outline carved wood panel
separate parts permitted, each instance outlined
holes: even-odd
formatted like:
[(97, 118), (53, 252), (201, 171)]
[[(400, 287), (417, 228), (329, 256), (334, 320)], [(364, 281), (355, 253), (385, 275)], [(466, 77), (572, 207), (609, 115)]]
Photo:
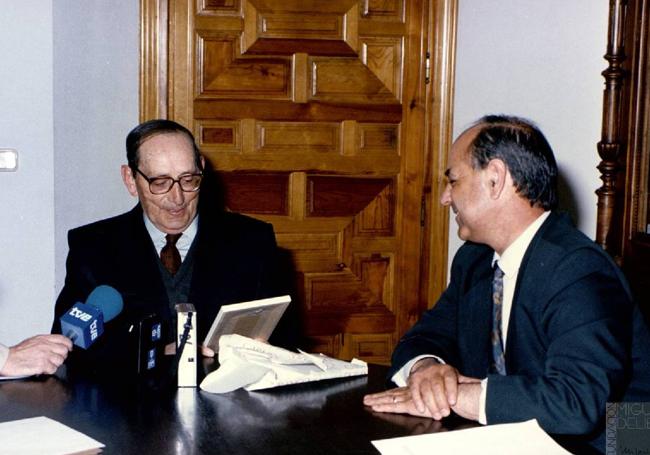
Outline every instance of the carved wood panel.
[[(202, 152), (220, 174), (226, 188), (226, 207), (273, 223), (279, 246), (290, 253), (295, 273), (296, 295), (307, 337), (305, 347), (345, 358), (354, 356), (387, 363), (394, 343), (429, 299), (413, 291), (421, 288), (421, 257), (431, 260), (422, 237), (423, 201), (430, 196), (431, 181), (425, 183), (425, 159), (428, 148), (427, 101), (433, 97), (424, 84), (424, 59), (429, 32), (428, 15), (422, 13), (433, 7), (425, 0), (330, 0), (169, 0), (169, 60), (167, 115), (194, 130)], [(446, 230), (446, 217), (435, 221)], [(445, 260), (445, 251), (438, 251), (437, 258)]]

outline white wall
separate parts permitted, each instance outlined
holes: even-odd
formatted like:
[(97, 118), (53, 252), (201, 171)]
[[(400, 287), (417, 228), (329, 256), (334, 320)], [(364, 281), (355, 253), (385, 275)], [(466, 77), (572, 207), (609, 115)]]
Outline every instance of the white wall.
[(54, 296), (54, 197), (53, 192), (52, 21), (51, 1), (31, 0), (18, 1), (0, 0), (0, 147), (17, 149), (19, 164), (17, 172), (0, 172), (0, 342), (12, 343), (31, 331), (49, 331), (49, 320), (44, 315), (50, 313)]
[(56, 293), (60, 292), (65, 276), (65, 260), (68, 251), (67, 232), (71, 228), (121, 213), (136, 204), (124, 187), (120, 175), (120, 165), (126, 163), (125, 136), (138, 122), (139, 20), (138, 0), (54, 0), (54, 120), (55, 174), (54, 200), (55, 204), (55, 272)]
[(135, 203), (120, 184), (119, 165), (125, 161), (124, 141), (126, 134), (138, 121), (138, 81), (139, 21), (137, 0), (0, 0), (0, 147), (16, 148), (19, 153), (19, 169), (14, 174), (0, 171), (0, 342), (12, 344), (36, 332), (49, 332), (54, 304), (65, 275), (64, 263), (67, 252), (66, 232), (69, 228), (124, 211)]
[[(542, 1), (502, 0), (459, 0), (459, 9), (454, 121), (454, 136), (458, 135), (473, 121), (488, 113), (501, 113), (519, 115), (534, 120), (545, 134), (555, 152), (561, 175), (569, 187), (562, 189), (561, 206), (570, 209), (577, 226), (591, 238), (595, 237), (597, 199), (594, 192), (601, 184), (596, 167), (599, 161), (596, 146), (600, 138), (604, 81), (600, 74), (608, 64), (602, 57), (605, 53), (609, 2), (605, 0), (546, 0)], [(456, 234), (458, 226), (450, 216), (450, 260), (461, 243)]]

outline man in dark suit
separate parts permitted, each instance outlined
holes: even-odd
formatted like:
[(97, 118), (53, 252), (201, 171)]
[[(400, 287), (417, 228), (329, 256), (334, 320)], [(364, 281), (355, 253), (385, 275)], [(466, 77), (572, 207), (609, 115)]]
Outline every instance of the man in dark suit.
[(52, 333), (61, 333), (59, 318), (76, 302), (83, 302), (95, 287), (103, 284), (112, 286), (120, 292), (124, 300), (124, 310), (115, 320), (106, 324), (105, 333), (86, 351), (75, 349), (67, 362), (86, 368), (119, 366), (129, 350), (127, 331), (132, 323), (152, 313), (163, 321), (163, 332), (170, 347), (175, 338), (175, 303), (193, 303), (198, 316), (197, 335), (202, 342), (221, 305), (286, 294), (278, 279), (277, 249), (272, 225), (223, 210), (217, 200), (202, 197), (204, 160), (189, 130), (170, 120), (152, 120), (139, 125), (128, 134), (126, 142), (128, 164), (121, 167), (122, 178), (129, 193), (139, 199), (139, 204), (129, 212), (71, 230), (68, 235), (69, 249), (65, 284), (56, 302)]
[(390, 378), (401, 387), (363, 398), (375, 411), (404, 413), (441, 419), (453, 411), (466, 418), (489, 424), (522, 421), (535, 418), (548, 433), (567, 435), (567, 442), (588, 441), (599, 450), (603, 450), (606, 402), (647, 400), (650, 396), (650, 338), (647, 327), (632, 299), (624, 277), (606, 253), (571, 225), (566, 217), (555, 213), (557, 168), (553, 153), (542, 133), (527, 120), (503, 116), (486, 116), (462, 134), (452, 146), (447, 173), (448, 183), (440, 202), (451, 207), (456, 216), (459, 237), (466, 241), (453, 260), (450, 283), (434, 307), (401, 339), (394, 351)]

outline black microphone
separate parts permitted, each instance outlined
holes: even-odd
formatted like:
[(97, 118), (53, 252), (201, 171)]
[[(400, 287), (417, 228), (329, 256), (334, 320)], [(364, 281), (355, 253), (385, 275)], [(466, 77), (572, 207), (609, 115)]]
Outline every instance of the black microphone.
[(127, 335), (129, 339), (129, 345), (127, 354), (130, 372), (134, 366), (136, 375), (141, 375), (151, 373), (155, 371), (164, 353), (164, 341), (163, 326), (161, 318), (155, 313), (151, 313), (143, 316), (142, 315), (132, 319), (128, 326)]
[(60, 317), (61, 331), (64, 335), (71, 339), (75, 345), (87, 350), (104, 331), (104, 323), (113, 319), (123, 310), (123, 300), (121, 294), (116, 290), (110, 286), (104, 285), (100, 285), (93, 290), (88, 297), (85, 304), (78, 302), (74, 304), (70, 310)]

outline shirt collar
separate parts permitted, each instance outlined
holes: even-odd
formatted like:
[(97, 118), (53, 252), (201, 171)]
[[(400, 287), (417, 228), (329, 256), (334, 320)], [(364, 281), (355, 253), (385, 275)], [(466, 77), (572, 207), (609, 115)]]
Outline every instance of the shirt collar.
[[(187, 250), (191, 244), (197, 232), (199, 215), (197, 214), (178, 240), (176, 244), (177, 248), (179, 249)], [(155, 245), (160, 248), (166, 244), (166, 234), (158, 229), (151, 221), (144, 211), (143, 215), (145, 226), (154, 244)]]
[(499, 267), (504, 273), (505, 276), (512, 276), (516, 275), (529, 245), (535, 235), (543, 223), (550, 214), (550, 211), (545, 211), (523, 231), (511, 245), (506, 248), (501, 256), (495, 250), (492, 262), (492, 267), (497, 260)]

